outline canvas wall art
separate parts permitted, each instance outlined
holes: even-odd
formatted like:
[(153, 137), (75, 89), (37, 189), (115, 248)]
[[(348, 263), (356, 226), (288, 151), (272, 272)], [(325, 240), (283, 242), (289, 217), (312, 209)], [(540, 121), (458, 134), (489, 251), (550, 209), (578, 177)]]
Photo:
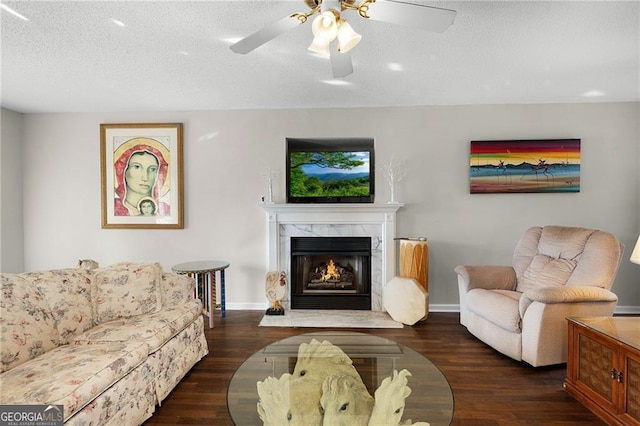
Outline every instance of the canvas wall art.
[(101, 124), (101, 170), (102, 192), (102, 228), (183, 228), (182, 145), (182, 124), (164, 124)]
[(553, 140), (515, 140), (493, 141), (471, 141), (470, 146), (470, 193), (515, 193), (558, 192), (580, 192), (580, 139), (555, 139)]

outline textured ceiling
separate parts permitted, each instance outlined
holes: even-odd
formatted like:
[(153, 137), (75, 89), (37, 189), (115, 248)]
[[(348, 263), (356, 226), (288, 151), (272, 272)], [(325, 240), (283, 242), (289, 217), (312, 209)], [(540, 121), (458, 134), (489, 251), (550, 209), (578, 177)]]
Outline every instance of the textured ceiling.
[(312, 38), (309, 21), (246, 55), (235, 54), (228, 48), (233, 42), (289, 14), (308, 10), (304, 1), (230, 0), (220, 1), (2, 1), (7, 6), (25, 16), (28, 22), (0, 9), (1, 51), (1, 106), (19, 112), (79, 112), (385, 106), (640, 101), (640, 2), (446, 1), (411, 1), (415, 3), (457, 10), (457, 16), (453, 26), (441, 34), (359, 18), (353, 10), (343, 14), (364, 39), (352, 51), (354, 73), (342, 80), (332, 80), (330, 62), (306, 50)]

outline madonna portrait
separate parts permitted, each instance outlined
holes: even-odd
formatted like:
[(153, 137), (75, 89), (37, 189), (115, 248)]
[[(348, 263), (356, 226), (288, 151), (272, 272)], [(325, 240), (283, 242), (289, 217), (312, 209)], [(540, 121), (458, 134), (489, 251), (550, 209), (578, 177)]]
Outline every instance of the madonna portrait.
[(182, 124), (101, 124), (102, 190), (102, 228), (183, 228), (182, 213)]

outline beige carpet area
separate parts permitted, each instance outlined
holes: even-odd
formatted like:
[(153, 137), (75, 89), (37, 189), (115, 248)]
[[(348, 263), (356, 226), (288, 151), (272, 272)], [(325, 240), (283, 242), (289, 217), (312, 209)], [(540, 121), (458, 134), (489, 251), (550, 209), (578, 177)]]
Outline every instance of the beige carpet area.
[(403, 328), (403, 324), (392, 319), (387, 312), (354, 310), (286, 310), (285, 315), (277, 316), (271, 316), (265, 315), (259, 325), (263, 327), (330, 327), (353, 328)]

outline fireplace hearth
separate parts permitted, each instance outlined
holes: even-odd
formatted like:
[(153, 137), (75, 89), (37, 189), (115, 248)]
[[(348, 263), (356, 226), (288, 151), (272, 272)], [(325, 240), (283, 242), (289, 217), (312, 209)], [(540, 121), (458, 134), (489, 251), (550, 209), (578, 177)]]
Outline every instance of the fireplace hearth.
[(291, 237), (291, 308), (296, 309), (334, 309), (357, 310), (371, 310), (371, 237)]

